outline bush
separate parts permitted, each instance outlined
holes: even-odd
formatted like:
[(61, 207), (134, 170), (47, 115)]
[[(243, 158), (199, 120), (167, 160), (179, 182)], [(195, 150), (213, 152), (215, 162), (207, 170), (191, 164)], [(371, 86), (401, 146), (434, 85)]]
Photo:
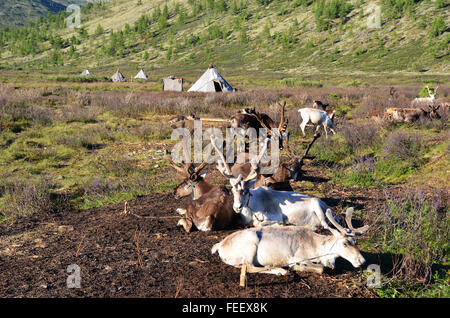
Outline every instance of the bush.
[(421, 135), (417, 133), (407, 133), (401, 130), (397, 130), (392, 133), (388, 138), (385, 148), (387, 152), (388, 156), (406, 161), (410, 163), (412, 167), (416, 167), (420, 165), (422, 158), (424, 150), (423, 139)]
[(385, 212), (379, 225), (374, 231), (372, 236), (373, 240), (378, 241), (381, 249), (394, 255), (393, 274), (402, 279), (418, 279), (423, 283), (429, 281), (431, 277), (431, 265), (443, 263), (443, 257), (448, 256), (449, 242), (449, 218), (440, 195), (434, 195), (428, 199), (422, 191), (417, 189), (413, 191), (407, 191), (396, 197), (392, 195), (386, 195)]
[(357, 124), (347, 123), (339, 131), (346, 141), (352, 148), (354, 150), (360, 149), (366, 147), (370, 147), (375, 145), (378, 143), (379, 139), (380, 126), (378, 124), (374, 123)]
[(53, 213), (60, 212), (69, 207), (69, 200), (67, 195), (63, 193), (59, 193), (55, 191), (59, 186), (50, 175), (42, 174), (38, 182), (34, 183), (22, 179), (16, 178), (11, 182), (0, 185), (0, 197), (2, 200), (3, 204), (0, 204), (0, 215), (7, 216), (25, 216), (34, 213), (46, 212), (47, 213)]

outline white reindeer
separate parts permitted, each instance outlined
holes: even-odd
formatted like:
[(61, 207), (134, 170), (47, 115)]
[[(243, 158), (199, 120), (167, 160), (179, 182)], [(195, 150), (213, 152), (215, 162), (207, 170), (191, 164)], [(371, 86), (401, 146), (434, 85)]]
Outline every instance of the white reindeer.
[(336, 128), (334, 122), (334, 118), (335, 114), (334, 110), (330, 116), (326, 111), (314, 108), (302, 108), (298, 110), (302, 118), (302, 123), (299, 125), (305, 137), (305, 128), (309, 121), (316, 126), (316, 133), (320, 129), (320, 125), (323, 125), (325, 132), (326, 138), (328, 138), (327, 131), (327, 127), (336, 135)]
[[(332, 235), (324, 235), (318, 234), (305, 227), (297, 226), (272, 226), (246, 229), (233, 233), (212, 247), (212, 254), (218, 252), (222, 261), (229, 265), (237, 267), (244, 265), (249, 273), (257, 272), (280, 275), (285, 275), (288, 271), (282, 267), (288, 267), (298, 271), (311, 271), (322, 273), (324, 267), (335, 268), (335, 258), (341, 257), (349, 261), (356, 269), (366, 262), (356, 246), (356, 242), (353, 236), (364, 233), (368, 228), (367, 226), (357, 229), (353, 228), (351, 222), (352, 209), (347, 209), (346, 220), (349, 229), (345, 229), (333, 221), (338, 230), (331, 229)], [(329, 208), (326, 213), (330, 220), (334, 220)]]
[(233, 208), (236, 213), (240, 214), (242, 224), (255, 226), (270, 225), (275, 223), (282, 224), (290, 224), (307, 226), (315, 230), (320, 226), (326, 229), (329, 229), (325, 216), (325, 211), (330, 208), (327, 204), (318, 198), (290, 191), (279, 191), (263, 186), (253, 189), (254, 180), (258, 175), (257, 171), (258, 169), (257, 165), (253, 165), (252, 170), (249, 175), (244, 179), (241, 174), (235, 179), (227, 162), (215, 143), (215, 137), (211, 135), (211, 142), (220, 158), (217, 168), (222, 174), (228, 178), (231, 185), (234, 198)]
[(411, 103), (412, 106), (429, 105), (434, 105), (435, 101), (435, 97), (437, 93), (438, 86), (435, 88), (433, 94), (430, 90), (429, 86), (428, 85), (426, 86), (428, 93), (429, 97), (421, 98), (415, 98)]

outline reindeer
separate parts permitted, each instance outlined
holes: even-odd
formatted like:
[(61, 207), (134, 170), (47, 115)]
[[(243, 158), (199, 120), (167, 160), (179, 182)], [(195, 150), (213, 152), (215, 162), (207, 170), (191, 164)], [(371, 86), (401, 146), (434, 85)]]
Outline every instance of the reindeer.
[(335, 268), (335, 259), (341, 257), (348, 260), (356, 269), (366, 262), (356, 246), (354, 236), (359, 235), (367, 231), (368, 227), (354, 229), (351, 223), (353, 208), (348, 208), (346, 214), (346, 221), (349, 229), (345, 229), (333, 220), (331, 210), (327, 208), (326, 215), (337, 229), (330, 229), (332, 235), (326, 235), (318, 234), (305, 227), (297, 226), (271, 226), (247, 229), (235, 232), (213, 246), (211, 250), (212, 255), (218, 252), (222, 261), (231, 266), (238, 267), (245, 265), (249, 273), (261, 273), (285, 275), (288, 271), (282, 267), (289, 267), (296, 271), (311, 271), (322, 273), (324, 267)]
[(287, 127), (288, 122), (285, 118), (285, 110), (286, 102), (282, 103), (284, 104), (278, 103), (281, 108), (281, 119), (278, 127), (275, 123), (267, 114), (261, 113), (256, 112), (255, 108), (246, 108), (235, 114), (230, 118), (231, 126), (233, 128), (242, 128), (246, 130), (250, 128), (254, 128), (258, 134), (260, 129), (264, 128), (269, 136), (275, 133), (274, 128), (278, 128), (278, 132), (276, 133), (279, 139), (280, 150), (283, 148), (283, 140), (282, 136)]
[(430, 104), (434, 105), (435, 101), (435, 97), (437, 93), (437, 90), (439, 86), (437, 86), (433, 93), (430, 90), (429, 86), (428, 85), (426, 86), (428, 93), (429, 97), (423, 98), (416, 98), (411, 102), (411, 106), (413, 107), (423, 105), (430, 105)]
[(437, 111), (440, 107), (440, 105), (437, 106), (433, 105), (427, 105), (431, 109), (428, 111), (422, 108), (416, 109), (418, 108), (388, 108), (385, 110), (384, 117), (385, 120), (392, 120), (398, 122), (412, 123), (417, 121), (420, 119), (437, 119), (442, 118)]
[(309, 121), (314, 125), (316, 125), (316, 133), (320, 129), (320, 125), (323, 125), (325, 132), (326, 138), (328, 138), (327, 127), (336, 135), (336, 128), (334, 122), (335, 112), (330, 116), (326, 111), (313, 108), (302, 108), (298, 110), (302, 118), (302, 122), (300, 126), (304, 137), (305, 135), (305, 128)]
[(199, 174), (206, 165), (205, 161), (197, 167), (192, 164), (187, 164), (182, 168), (172, 163), (171, 166), (184, 177), (183, 181), (175, 190), (175, 197), (179, 198), (191, 195), (191, 198), (186, 209), (178, 208), (176, 211), (182, 216), (177, 225), (182, 226), (188, 233), (192, 230), (193, 224), (199, 230), (203, 231), (218, 230), (227, 228), (231, 222), (234, 214), (232, 205), (230, 201), (230, 194), (227, 188), (222, 186), (211, 185), (204, 180), (206, 173)]
[(324, 211), (330, 207), (320, 199), (291, 191), (280, 191), (274, 190), (266, 186), (260, 186), (252, 190), (259, 171), (258, 163), (252, 162), (252, 170), (245, 178), (240, 174), (236, 179), (232, 174), (228, 164), (220, 153), (215, 145), (213, 137), (211, 137), (212, 143), (219, 155), (221, 161), (218, 162), (217, 168), (224, 176), (228, 178), (231, 185), (234, 199), (233, 207), (234, 211), (240, 215), (242, 224), (254, 226), (267, 225), (278, 223), (299, 225), (306, 226), (316, 229), (320, 226), (326, 229), (330, 229), (326, 221)]
[(326, 111), (329, 116), (334, 118), (335, 110), (333, 110), (327, 109), (329, 105), (329, 103), (325, 104), (320, 101), (316, 100), (313, 104), (313, 108), (318, 109), (322, 109), (320, 110)]
[[(314, 142), (320, 137), (320, 133), (316, 133), (313, 139), (309, 144), (301, 157), (296, 156), (290, 149), (286, 143), (287, 147), (286, 148), (290, 155), (290, 159), (286, 162), (282, 162), (276, 171), (271, 174), (258, 174), (252, 188), (255, 189), (261, 186), (266, 186), (272, 189), (280, 191), (293, 191), (290, 181), (291, 179), (295, 181), (300, 180), (301, 170), (305, 159)], [(242, 164), (236, 164), (232, 165), (229, 174), (233, 175), (235, 179), (240, 175), (249, 175), (252, 169), (252, 164), (250, 163), (249, 156), (246, 156), (249, 162)], [(220, 157), (222, 161), (219, 161), (220, 164), (226, 161), (222, 152), (216, 145), (215, 138), (211, 137), (211, 143)], [(267, 148), (268, 139), (266, 139), (264, 143), (264, 147), (260, 153), (264, 154)], [(255, 164), (259, 165), (262, 157), (257, 157), (254, 161)], [(225, 169), (223, 166), (221, 169)]]

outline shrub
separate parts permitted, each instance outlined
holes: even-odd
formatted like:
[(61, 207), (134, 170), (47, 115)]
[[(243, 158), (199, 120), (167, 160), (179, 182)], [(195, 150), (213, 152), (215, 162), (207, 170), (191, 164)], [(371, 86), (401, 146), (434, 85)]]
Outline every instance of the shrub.
[(431, 277), (431, 265), (443, 263), (443, 257), (448, 256), (449, 242), (449, 217), (439, 194), (435, 194), (427, 199), (424, 193), (418, 189), (411, 191), (405, 191), (397, 196), (386, 194), (385, 211), (381, 221), (373, 231), (372, 239), (380, 244), (382, 250), (393, 254), (393, 273), (400, 279), (419, 279), (422, 283), (429, 281)]
[(55, 192), (59, 186), (50, 175), (45, 174), (41, 174), (38, 182), (34, 183), (27, 180), (16, 178), (8, 183), (0, 185), (0, 197), (2, 200), (3, 204), (0, 204), (0, 215), (7, 216), (23, 216), (35, 213), (45, 212), (50, 213), (60, 212), (69, 207), (69, 200), (67, 194)]
[(406, 161), (410, 163), (413, 168), (419, 166), (422, 159), (424, 148), (423, 143), (423, 139), (421, 135), (417, 133), (407, 133), (401, 130), (397, 130), (392, 133), (388, 138), (385, 148), (387, 152), (388, 156), (400, 159)]
[(346, 123), (339, 131), (346, 141), (352, 148), (354, 150), (360, 149), (360, 148), (373, 146), (377, 144), (379, 140), (380, 125), (373, 123), (354, 124), (350, 123)]

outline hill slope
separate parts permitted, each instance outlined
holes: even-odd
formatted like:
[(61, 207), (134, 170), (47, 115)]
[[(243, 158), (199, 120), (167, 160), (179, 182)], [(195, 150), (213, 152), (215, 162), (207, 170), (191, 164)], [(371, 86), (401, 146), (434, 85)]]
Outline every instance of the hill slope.
[(75, 4), (86, 4), (88, 0), (2, 0), (0, 3), (0, 27), (25, 25), (28, 22), (34, 21), (37, 17), (45, 16), (49, 13), (56, 13), (60, 11), (65, 10), (67, 5), (74, 3)]
[[(112, 70), (118, 67), (126, 71), (133, 72), (141, 66), (160, 74), (171, 74), (183, 76), (199, 75), (209, 63), (219, 64), (220, 68), (235, 76), (254, 74), (252, 81), (259, 82), (278, 73), (280, 78), (291, 77), (293, 82), (298, 81), (300, 77), (314, 78), (314, 74), (325, 74), (338, 80), (343, 74), (363, 78), (388, 72), (392, 74), (407, 74), (422, 77), (427, 74), (449, 76), (450, 11), (446, 2), (412, 1), (396, 1), (384, 0), (380, 2), (381, 24), (380, 28), (368, 28), (367, 23), (372, 12), (364, 1), (328, 0), (215, 0), (196, 1), (188, 0), (172, 1), (158, 0), (116, 0), (109, 3), (97, 4), (84, 9), (81, 18), (82, 24), (80, 29), (66, 28), (63, 22), (47, 24), (49, 32), (38, 28), (33, 40), (33, 30), (28, 30), (18, 42), (16, 36), (0, 35), (0, 63), (3, 67), (36, 68), (46, 72), (78, 74), (84, 68), (94, 69), (97, 75), (110, 75)], [(13, 44), (12, 39), (19, 43)]]

